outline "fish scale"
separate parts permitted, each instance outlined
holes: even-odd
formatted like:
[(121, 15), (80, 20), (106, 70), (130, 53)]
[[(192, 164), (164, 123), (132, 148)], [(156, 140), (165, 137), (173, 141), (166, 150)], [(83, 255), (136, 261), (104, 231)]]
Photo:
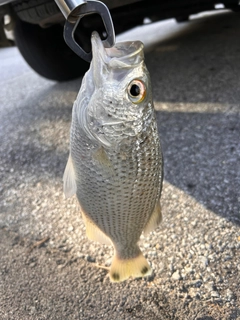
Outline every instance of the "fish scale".
[[(116, 225), (119, 229), (123, 229), (130, 225), (129, 220), (138, 218), (139, 223), (141, 220), (142, 229), (152, 212), (156, 197), (153, 193), (155, 185), (158, 184), (158, 175), (154, 182), (151, 172), (155, 172), (156, 162), (149, 162), (149, 153), (154, 159), (156, 151), (155, 148), (159, 146), (151, 146), (147, 138), (142, 153), (138, 154), (136, 151), (136, 142), (132, 153), (128, 155), (127, 159), (123, 161), (121, 156), (121, 152), (110, 152), (106, 151), (114, 169), (114, 176), (106, 170), (99, 172), (99, 167), (92, 158), (92, 153), (100, 147), (98, 146), (94, 149), (89, 150), (88, 146), (91, 141), (76, 127), (76, 133), (72, 140), (71, 150), (73, 150), (71, 154), (78, 167), (82, 167), (78, 171), (77, 179), (79, 183), (77, 194), (78, 199), (82, 207), (85, 212), (91, 212), (91, 219), (114, 240), (116, 239), (111, 234), (110, 226), (104, 226), (104, 217), (109, 216), (110, 220), (116, 215), (120, 216)], [(124, 203), (124, 210), (123, 212), (116, 210), (116, 199), (119, 199), (120, 203)], [(144, 202), (148, 208), (149, 213), (148, 216), (142, 208)], [(139, 195), (143, 189), (148, 196), (143, 198)], [(123, 235), (119, 234), (116, 237), (118, 241), (120, 236), (125, 237), (126, 235), (124, 231)], [(130, 193), (134, 202), (127, 199)], [(144, 168), (145, 174), (138, 170)], [(124, 211), (126, 211), (130, 213), (124, 216)], [(151, 164), (145, 170), (147, 163)], [(109, 204), (114, 210), (109, 210)], [(95, 198), (93, 202), (92, 194)], [(81, 144), (81, 148), (77, 147)], [(139, 230), (140, 235), (142, 230)]]
[[(119, 55), (113, 59), (110, 49), (104, 49), (97, 33), (92, 35), (93, 60), (90, 69), (86, 75), (79, 94), (74, 104), (71, 128), (70, 147), (70, 157), (64, 174), (65, 194), (70, 195), (76, 193), (82, 212), (88, 237), (93, 240), (108, 241), (114, 246), (115, 252), (110, 271), (110, 281), (122, 281), (130, 277), (147, 276), (151, 269), (142, 254), (137, 244), (141, 234), (144, 230), (151, 231), (161, 221), (161, 214), (159, 201), (161, 192), (162, 180), (162, 157), (155, 114), (153, 107), (150, 80), (149, 75), (143, 61), (143, 45), (139, 42), (132, 42), (128, 49), (130, 43), (115, 45)], [(143, 89), (143, 101), (136, 102), (135, 96), (129, 96), (128, 86), (134, 81)], [(86, 98), (90, 92), (91, 96)], [(122, 49), (125, 44), (126, 49)]]

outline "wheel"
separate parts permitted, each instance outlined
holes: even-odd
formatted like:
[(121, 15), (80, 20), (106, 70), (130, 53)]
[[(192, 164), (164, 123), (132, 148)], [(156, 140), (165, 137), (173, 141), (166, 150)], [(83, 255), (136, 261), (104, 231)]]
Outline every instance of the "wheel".
[(17, 19), (15, 27), (15, 37), (16, 43), (22, 55), (29, 65), (38, 73), (42, 76), (51, 80), (64, 81), (83, 76), (89, 67), (89, 64), (76, 55), (66, 44), (63, 38), (63, 27), (60, 25), (55, 25), (44, 29), (36, 25), (30, 24)]

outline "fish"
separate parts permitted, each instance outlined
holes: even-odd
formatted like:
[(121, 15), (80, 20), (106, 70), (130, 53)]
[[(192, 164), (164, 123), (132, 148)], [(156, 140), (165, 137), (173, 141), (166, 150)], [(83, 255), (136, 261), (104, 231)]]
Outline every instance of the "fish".
[(160, 200), (163, 176), (163, 161), (162, 154), (153, 102), (150, 76), (144, 61), (144, 47), (141, 41), (128, 41), (116, 43), (112, 48), (105, 48), (97, 32), (93, 32), (91, 36), (92, 52), (93, 57), (89, 68), (82, 81), (81, 87), (73, 106), (70, 133), (70, 149), (69, 156), (63, 177), (63, 189), (66, 197), (77, 196), (86, 230), (87, 237), (91, 240), (114, 246), (114, 254), (109, 271), (110, 282), (119, 282), (132, 278), (145, 277), (151, 275), (152, 271), (138, 244), (141, 234), (147, 234), (152, 231), (158, 226), (162, 219)]

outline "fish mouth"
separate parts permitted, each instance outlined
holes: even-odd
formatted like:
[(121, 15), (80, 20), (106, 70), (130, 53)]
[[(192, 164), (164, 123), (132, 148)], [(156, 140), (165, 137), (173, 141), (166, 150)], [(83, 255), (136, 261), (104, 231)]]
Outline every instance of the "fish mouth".
[(144, 61), (144, 54), (143, 50), (144, 46), (141, 41), (129, 41), (116, 43), (113, 47), (109, 48), (105, 48), (101, 39), (98, 33), (94, 31), (91, 38), (93, 57), (93, 61), (94, 69), (101, 72), (103, 64), (104, 65), (114, 69), (117, 68), (134, 68), (140, 64)]

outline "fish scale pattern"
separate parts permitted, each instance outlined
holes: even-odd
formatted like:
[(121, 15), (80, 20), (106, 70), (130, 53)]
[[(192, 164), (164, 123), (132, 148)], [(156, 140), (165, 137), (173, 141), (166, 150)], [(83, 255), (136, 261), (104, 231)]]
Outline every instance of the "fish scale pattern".
[(161, 153), (155, 119), (154, 116), (146, 131), (131, 139), (131, 143), (121, 145), (120, 149), (103, 149), (108, 162), (99, 161), (95, 156), (99, 151), (101, 147), (99, 144), (93, 143), (82, 129), (78, 126), (77, 118), (73, 119), (72, 125), (71, 144), (71, 153), (77, 178), (77, 197), (81, 206), (88, 217), (116, 244), (120, 243), (124, 250), (126, 257), (131, 257), (132, 244), (137, 243), (142, 232), (153, 211), (156, 203), (159, 199), (161, 190)]

